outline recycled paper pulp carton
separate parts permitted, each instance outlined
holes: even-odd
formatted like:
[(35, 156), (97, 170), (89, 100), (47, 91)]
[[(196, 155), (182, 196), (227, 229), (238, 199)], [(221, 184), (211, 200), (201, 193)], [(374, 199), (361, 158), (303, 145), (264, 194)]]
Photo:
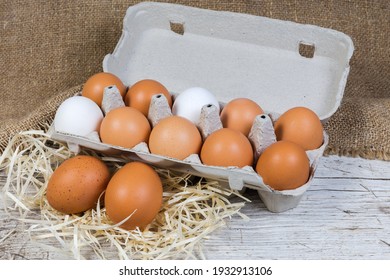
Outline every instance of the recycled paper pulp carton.
[[(160, 81), (174, 96), (188, 88), (196, 86), (205, 88), (214, 93), (222, 105), (237, 97), (247, 97), (257, 102), (273, 119), (292, 107), (299, 106), (310, 107), (324, 123), (338, 108), (342, 99), (349, 71), (349, 62), (354, 50), (352, 40), (346, 35), (340, 32), (315, 26), (245, 14), (208, 10), (173, 4), (144, 2), (128, 8), (124, 21), (122, 35), (113, 52), (103, 59), (103, 70), (117, 75), (128, 87), (141, 79), (150, 78)], [(105, 152), (118, 152), (132, 160), (138, 160), (149, 163), (157, 167), (167, 168), (217, 180), (233, 189), (240, 190), (247, 188), (256, 189), (269, 211), (280, 212), (296, 207), (302, 196), (310, 185), (318, 162), (328, 142), (328, 136), (324, 131), (324, 143), (319, 149), (307, 152), (311, 163), (310, 179), (305, 185), (294, 190), (276, 191), (265, 185), (259, 175), (250, 167), (241, 168), (231, 167), (227, 168), (203, 165), (195, 156), (182, 161), (149, 153), (146, 143), (130, 149), (110, 146), (95, 140), (59, 132), (52, 125), (51, 130), (52, 138), (66, 142), (75, 150), (82, 146)]]

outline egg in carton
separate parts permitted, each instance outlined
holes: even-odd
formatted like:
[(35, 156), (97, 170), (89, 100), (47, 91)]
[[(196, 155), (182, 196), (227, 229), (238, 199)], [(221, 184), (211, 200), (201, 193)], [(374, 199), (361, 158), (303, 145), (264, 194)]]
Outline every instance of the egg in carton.
[[(318, 162), (328, 143), (328, 136), (324, 130), (323, 134), (323, 144), (318, 149), (306, 151), (310, 164), (310, 173), (307, 182), (303, 185), (295, 189), (279, 191), (265, 184), (261, 176), (254, 170), (253, 166), (245, 166), (240, 168), (235, 166), (225, 167), (207, 165), (203, 164), (198, 154), (192, 154), (182, 160), (151, 153), (147, 142), (142, 142), (131, 148), (126, 148), (103, 143), (100, 138), (97, 130), (83, 136), (57, 131), (53, 122), (49, 132), (51, 138), (66, 142), (69, 148), (75, 153), (79, 153), (82, 147), (89, 148), (110, 155), (124, 157), (132, 161), (141, 161), (157, 167), (167, 168), (181, 172), (203, 177), (207, 179), (219, 181), (222, 186), (242, 192), (247, 188), (256, 190), (268, 210), (272, 212), (282, 212), (297, 206), (300, 200), (310, 185), (315, 173)], [(273, 123), (279, 118), (280, 114), (269, 112), (256, 116), (248, 136), (253, 148), (254, 164), (266, 148), (276, 141), (276, 137)], [(210, 135), (223, 127), (220, 116), (220, 109), (211, 103), (202, 107), (197, 127), (204, 141)], [(148, 119), (153, 129), (160, 121), (173, 115), (167, 100), (163, 94), (157, 94), (152, 97), (149, 109)], [(117, 108), (126, 106), (118, 89), (114, 84), (105, 88), (103, 96), (102, 109), (104, 115)], [(226, 104), (221, 103), (221, 109)]]

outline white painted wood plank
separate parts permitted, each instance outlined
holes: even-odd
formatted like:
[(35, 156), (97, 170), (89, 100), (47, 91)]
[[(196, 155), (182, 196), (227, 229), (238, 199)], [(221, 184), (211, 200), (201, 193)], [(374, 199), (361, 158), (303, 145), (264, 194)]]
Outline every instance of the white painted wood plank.
[(368, 160), (361, 158), (344, 157), (334, 156), (328, 156), (320, 158), (320, 163), (316, 171), (316, 177), (323, 177), (330, 178), (328, 177), (349, 178), (370, 178), (374, 179), (383, 178), (390, 178), (390, 161), (372, 160)]
[[(250, 217), (250, 221), (246, 222), (238, 219), (232, 219), (229, 223), (228, 229), (224, 230), (212, 235), (210, 239), (205, 242), (205, 246), (210, 253), (205, 255), (210, 258), (224, 258), (283, 259), (357, 259), (361, 258), (390, 259), (390, 217), (389, 212), (390, 199), (384, 199), (379, 203), (375, 203), (372, 198), (363, 198), (356, 195), (349, 197), (345, 195), (341, 198), (337, 196), (333, 199), (317, 193), (303, 199), (298, 207), (287, 212), (275, 214), (266, 211), (260, 201), (253, 197), (253, 205), (248, 205), (241, 211)], [(210, 250), (219, 250), (225, 253), (221, 254)], [(217, 243), (220, 249), (215, 249)], [(327, 199), (325, 202), (321, 197)]]

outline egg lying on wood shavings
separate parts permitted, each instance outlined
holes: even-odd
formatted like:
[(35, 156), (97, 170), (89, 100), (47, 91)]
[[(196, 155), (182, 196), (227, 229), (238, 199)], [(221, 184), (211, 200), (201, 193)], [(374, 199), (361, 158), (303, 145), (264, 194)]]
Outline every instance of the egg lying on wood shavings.
[(102, 104), (104, 89), (109, 86), (116, 85), (119, 91), (121, 96), (123, 97), (125, 96), (127, 87), (123, 83), (116, 75), (110, 73), (104, 72), (99, 73), (95, 74), (88, 79), (84, 85), (82, 91), (82, 96), (86, 97), (92, 100), (101, 108)]
[(97, 205), (99, 197), (106, 188), (110, 178), (110, 173), (108, 167), (100, 160), (94, 157), (85, 155), (79, 155), (65, 160), (53, 173), (48, 182), (46, 193), (47, 199), (50, 205), (55, 209), (66, 214), (77, 214), (93, 208)]
[(216, 106), (219, 112), (220, 108), (219, 103), (215, 96), (212, 93), (205, 89), (200, 87), (193, 87), (184, 91), (177, 96), (174, 101), (172, 109), (172, 114), (183, 117), (191, 121), (196, 125), (198, 125), (200, 119), (201, 111), (203, 106), (211, 104)]
[(109, 218), (115, 223), (119, 223), (125, 220), (127, 220), (119, 226), (129, 230), (137, 228), (144, 229), (148, 224), (152, 222), (158, 213), (162, 205), (162, 201), (163, 189), (161, 179), (155, 170), (148, 165), (140, 162), (130, 162), (119, 169), (112, 177), (107, 187), (105, 194), (105, 202), (106, 212)]
[(65, 100), (58, 108), (55, 115), (54, 122), (54, 126), (56, 130), (60, 132), (72, 134), (80, 136), (86, 136), (92, 132), (97, 131), (98, 133), (103, 117), (103, 113), (98, 105), (94, 102), (88, 98), (81, 96), (74, 96)]
[(283, 140), (274, 143), (267, 147), (260, 156), (256, 165), (256, 171), (262, 178), (265, 184), (276, 190), (288, 190), (297, 188), (305, 184), (309, 180), (310, 166), (309, 159), (304, 149), (299, 145), (289, 141), (283, 141)]
[(153, 95), (163, 94), (166, 98), (170, 107), (172, 107), (172, 98), (168, 90), (159, 82), (155, 80), (149, 79), (145, 79), (139, 81), (131, 86), (128, 90), (125, 97), (125, 104), (138, 110), (142, 113), (147, 117), (148, 115), (149, 108), (151, 101)]
[(321, 122), (319, 118), (314, 111), (308, 108), (304, 107), (295, 107), (290, 109), (281, 115), (276, 121), (274, 125), (277, 140), (287, 140), (298, 144), (306, 150), (311, 150), (319, 148), (323, 142), (323, 127)]

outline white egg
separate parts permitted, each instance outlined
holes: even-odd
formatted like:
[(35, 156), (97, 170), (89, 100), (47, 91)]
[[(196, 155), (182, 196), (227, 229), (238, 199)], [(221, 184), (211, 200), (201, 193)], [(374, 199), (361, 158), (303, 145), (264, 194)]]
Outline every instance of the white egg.
[(199, 122), (202, 107), (206, 105), (212, 104), (216, 106), (219, 110), (220, 109), (218, 100), (216, 98), (212, 93), (205, 89), (200, 87), (193, 87), (184, 91), (177, 96), (173, 104), (172, 111), (173, 114), (186, 118), (192, 122), (197, 125)]
[(65, 100), (59, 107), (56, 112), (54, 120), (54, 126), (56, 131), (82, 136), (85, 136), (94, 131), (99, 131), (100, 125), (103, 118), (103, 114), (99, 106), (95, 102), (90, 99), (86, 97), (80, 96), (74, 96)]

